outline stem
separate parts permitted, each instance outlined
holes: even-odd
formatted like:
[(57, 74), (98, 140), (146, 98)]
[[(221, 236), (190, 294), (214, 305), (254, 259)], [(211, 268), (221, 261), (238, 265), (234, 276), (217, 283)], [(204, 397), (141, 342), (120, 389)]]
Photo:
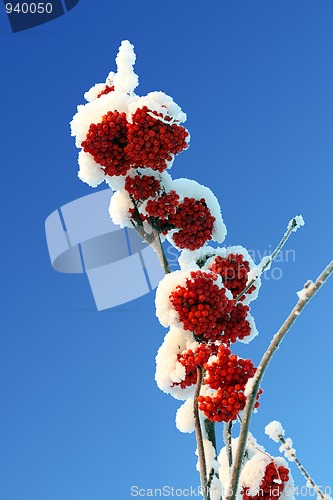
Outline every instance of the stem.
[[(209, 419), (205, 418), (204, 421), (205, 432), (208, 440), (209, 440), (212, 445), (214, 449), (215, 455), (214, 459), (217, 460), (217, 451), (215, 427), (215, 422), (210, 421)], [(214, 477), (214, 474), (217, 478), (219, 476), (218, 475), (214, 467), (211, 467), (208, 477), (207, 484), (208, 495), (210, 495), (210, 490), (212, 481)]]
[(288, 450), (288, 451), (293, 458), (293, 462), (294, 461), (304, 477), (315, 491), (319, 497), (320, 496), (323, 500), (325, 500), (325, 496), (318, 485), (315, 482), (310, 475), (303, 466), (295, 454), (287, 444), (286, 441), (283, 436), (279, 436), (279, 438), (282, 444), (285, 445), (285, 449)]
[(265, 257), (258, 266), (259, 270), (259, 275), (251, 280), (246, 286), (242, 292), (235, 298), (236, 302), (240, 300), (243, 295), (253, 286), (255, 282), (258, 278), (267, 268), (271, 263), (280, 251), (288, 239), (291, 233), (296, 230), (298, 226), (296, 219), (297, 218), (293, 218), (289, 223), (286, 231), (281, 240), (271, 255)]
[(224, 424), (224, 435), (223, 433), (224, 442), (226, 446), (226, 450), (228, 459), (229, 468), (231, 469), (233, 463), (232, 448), (232, 440), (231, 442), (232, 436), (232, 430), (233, 422), (231, 421), (229, 422)]
[(133, 225), (133, 227), (136, 231), (154, 250), (157, 255), (161, 265), (166, 275), (171, 272), (169, 264), (167, 259), (160, 239), (160, 235), (157, 230), (153, 229), (152, 233), (147, 233), (144, 229), (142, 225)]
[(198, 365), (197, 368), (197, 379), (195, 391), (194, 400), (193, 410), (195, 422), (195, 427), (197, 443), (198, 451), (199, 464), (201, 484), (204, 494), (204, 499), (209, 500), (207, 488), (207, 472), (205, 455), (203, 439), (200, 421), (198, 403), (198, 398), (200, 394), (201, 387), (203, 378), (203, 372), (202, 367)]
[(153, 230), (153, 233), (154, 237), (151, 243), (150, 244), (155, 251), (159, 259), (163, 269), (164, 269), (165, 274), (171, 273), (171, 270), (167, 259), (162, 245), (159, 232), (157, 230)]
[(249, 428), (251, 416), (259, 389), (261, 381), (268, 366), (276, 350), (287, 333), (305, 306), (326, 281), (333, 272), (333, 260), (330, 263), (317, 279), (314, 283), (308, 282), (301, 297), (279, 330), (274, 336), (267, 350), (261, 360), (252, 381), (252, 392), (247, 398), (244, 414), (234, 465), (232, 471), (230, 487), (230, 494), (226, 500), (235, 500), (241, 469), (242, 460), (244, 455)]

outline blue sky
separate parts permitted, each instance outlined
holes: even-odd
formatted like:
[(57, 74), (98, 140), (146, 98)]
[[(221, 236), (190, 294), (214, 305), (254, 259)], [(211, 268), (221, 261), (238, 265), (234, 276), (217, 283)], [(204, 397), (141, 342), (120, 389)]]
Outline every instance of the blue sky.
[[(314, 279), (332, 258), (333, 62), (333, 3), (329, 0), (225, 0), (203, 3), (141, 1), (117, 2), (83, 0), (67, 14), (44, 25), (13, 34), (4, 10), (0, 11), (2, 123), (0, 157), (4, 177), (1, 187), (2, 236), (1, 256), (3, 289), (0, 367), (1, 407), (0, 500), (98, 500), (131, 498), (130, 486), (183, 488), (198, 484), (194, 436), (178, 433), (173, 420), (178, 403), (158, 390), (154, 381), (154, 357), (166, 331), (159, 325), (154, 312), (154, 292), (116, 308), (97, 312), (86, 276), (56, 273), (49, 262), (43, 222), (54, 209), (94, 191), (77, 179), (77, 153), (68, 125), (86, 90), (95, 83), (104, 81), (109, 71), (115, 69), (114, 59), (122, 39), (129, 39), (135, 46), (140, 83), (138, 94), (160, 89), (171, 95), (188, 115), (186, 125), (191, 134), (191, 147), (176, 158), (171, 175), (192, 178), (210, 187), (218, 197), (228, 232), (226, 245), (241, 244), (259, 256), (275, 247), (292, 216), (302, 214), (307, 224), (292, 237), (264, 283), (252, 309), (260, 335), (250, 346), (235, 346), (233, 351), (258, 363), (266, 346), (297, 300), (296, 293), (308, 279)], [(280, 454), (275, 444), (265, 438), (263, 427), (274, 418), (280, 420), (293, 440), (300, 459), (319, 484), (333, 489), (331, 454), (333, 442), (330, 418), (332, 411), (332, 335), (331, 310), (333, 282), (328, 282), (305, 310), (279, 349), (264, 379), (261, 406), (252, 423), (252, 432), (273, 456)], [(305, 483), (293, 468), (294, 478), (300, 487)]]

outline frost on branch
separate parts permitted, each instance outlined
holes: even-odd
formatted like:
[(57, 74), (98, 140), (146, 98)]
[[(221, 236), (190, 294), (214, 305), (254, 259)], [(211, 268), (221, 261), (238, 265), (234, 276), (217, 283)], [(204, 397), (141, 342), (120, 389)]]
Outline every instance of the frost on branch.
[(285, 431), (282, 426), (282, 425), (279, 421), (275, 420), (271, 422), (265, 427), (265, 432), (273, 441), (278, 442), (279, 442), (281, 437), (284, 437), (285, 433)]

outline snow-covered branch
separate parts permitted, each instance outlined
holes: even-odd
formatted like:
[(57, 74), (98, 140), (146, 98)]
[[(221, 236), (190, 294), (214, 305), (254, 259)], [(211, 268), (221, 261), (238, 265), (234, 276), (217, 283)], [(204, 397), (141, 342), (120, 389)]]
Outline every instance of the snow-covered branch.
[(237, 492), (240, 475), (243, 456), (245, 451), (252, 411), (255, 405), (261, 382), (265, 372), (276, 350), (279, 346), (281, 342), (306, 305), (326, 281), (333, 272), (333, 260), (320, 275), (314, 283), (308, 282), (303, 290), (297, 303), (279, 330), (274, 336), (259, 365), (253, 378), (247, 383), (248, 395), (243, 418), (237, 450), (232, 471), (230, 486), (230, 494), (226, 500), (235, 500)]

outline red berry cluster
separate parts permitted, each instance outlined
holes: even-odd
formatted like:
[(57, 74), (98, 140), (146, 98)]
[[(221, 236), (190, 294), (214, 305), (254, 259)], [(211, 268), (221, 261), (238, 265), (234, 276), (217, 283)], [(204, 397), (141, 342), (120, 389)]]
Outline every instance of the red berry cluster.
[(163, 222), (169, 221), (169, 217), (175, 213), (178, 205), (179, 199), (179, 195), (173, 189), (169, 192), (163, 192), (162, 195), (152, 200), (148, 200), (146, 207), (146, 212), (151, 216), (161, 220)]
[[(231, 355), (230, 349), (221, 345), (218, 352), (216, 360), (205, 364), (206, 374), (205, 383), (209, 385), (211, 389), (217, 390), (212, 396), (199, 396), (198, 400), (199, 404), (199, 409), (204, 412), (205, 416), (210, 420), (214, 422), (228, 422), (236, 419), (238, 413), (245, 408), (246, 398), (244, 392), (247, 381), (254, 375), (256, 370), (252, 362), (248, 359), (239, 358), (235, 355)], [(260, 405), (256, 400), (255, 409)], [(257, 399), (262, 392), (260, 388)]]
[(171, 293), (170, 300), (173, 306), (178, 313), (179, 317), (184, 329), (192, 331), (195, 335), (205, 340), (220, 340), (225, 343), (235, 342), (237, 338), (243, 338), (250, 334), (250, 326), (248, 322), (245, 318), (249, 309), (248, 307), (229, 299), (226, 295), (226, 288), (221, 288), (215, 283), (217, 275), (198, 270), (191, 272), (190, 278), (187, 278), (185, 287), (179, 286)]
[(178, 207), (170, 222), (177, 228), (181, 228), (173, 235), (173, 239), (178, 248), (184, 249), (195, 250), (202, 247), (206, 241), (211, 240), (215, 220), (206, 204), (205, 199), (196, 200), (192, 198), (185, 197), (182, 203)]
[(190, 349), (182, 353), (177, 355), (177, 360), (185, 367), (185, 371), (186, 375), (185, 379), (178, 383), (174, 383), (173, 385), (177, 385), (184, 389), (189, 386), (196, 384), (197, 380), (197, 367), (199, 366), (203, 367), (207, 362), (209, 358), (217, 349), (216, 345), (209, 346), (205, 344), (201, 344), (198, 348), (194, 350), (194, 351)]
[[(136, 167), (150, 167), (161, 172), (167, 168), (167, 161), (173, 160), (171, 155), (176, 155), (188, 146), (185, 139), (189, 135), (186, 129), (178, 125), (165, 123), (149, 115), (147, 106), (136, 110), (133, 116), (133, 123), (128, 123), (126, 114), (115, 111), (109, 111), (98, 124), (91, 124), (85, 140), (81, 145), (85, 152), (90, 153), (96, 162), (103, 166), (107, 175), (114, 176), (125, 175), (131, 166)], [(104, 95), (114, 90), (113, 86), (107, 86), (98, 96)]]
[[(147, 106), (137, 109), (132, 118), (133, 123), (128, 125), (128, 144), (126, 147), (126, 152), (130, 158), (131, 164), (135, 167), (145, 166), (161, 172), (167, 168), (167, 161), (172, 161), (172, 156), (177, 154), (189, 146), (186, 141), (188, 133), (184, 127), (174, 124), (167, 124), (158, 119), (153, 117)], [(161, 113), (157, 115), (162, 117)]]
[(102, 91), (98, 94), (97, 98), (99, 98), (103, 95), (106, 95), (111, 92), (115, 90), (113, 86), (106, 85), (103, 91)]
[(105, 174), (112, 176), (117, 175), (125, 175), (130, 166), (124, 149), (127, 143), (127, 122), (126, 113), (113, 112), (109, 112), (102, 117), (102, 122), (95, 124), (91, 124), (85, 140), (82, 144), (84, 151), (91, 154), (96, 162), (105, 167)]
[(250, 335), (251, 331), (251, 327), (249, 322), (246, 318), (250, 308), (240, 303), (236, 303), (233, 308), (230, 314), (227, 318), (221, 318), (221, 323), (223, 324), (224, 334), (223, 338), (225, 343), (227, 341), (234, 343), (237, 339), (241, 340)]
[[(259, 487), (259, 491), (256, 495), (252, 496), (248, 495), (248, 489), (243, 490), (243, 500), (278, 500), (280, 497), (282, 492), (284, 491), (285, 485), (289, 480), (289, 469), (283, 466), (277, 466), (272, 460), (266, 467), (264, 477)], [(278, 480), (282, 482), (276, 483), (275, 480)]]
[(160, 182), (156, 178), (152, 176), (142, 175), (137, 175), (133, 177), (127, 176), (125, 182), (125, 189), (128, 193), (132, 195), (135, 200), (145, 200), (151, 197), (155, 196), (160, 189)]
[(236, 355), (232, 354), (230, 348), (221, 345), (218, 351), (216, 359), (213, 362), (209, 363), (205, 366), (206, 372), (205, 382), (213, 389), (220, 389), (227, 385), (231, 385), (235, 386), (237, 391), (244, 389), (248, 379), (253, 377), (256, 370), (251, 360), (239, 358)]
[[(213, 272), (220, 275), (225, 286), (227, 288), (231, 291), (234, 298), (235, 298), (243, 291), (246, 286), (250, 267), (249, 263), (242, 254), (231, 253), (226, 257), (216, 256), (210, 266), (209, 269)], [(248, 295), (255, 290), (255, 286), (252, 286), (247, 292)], [(245, 299), (245, 294), (240, 299), (241, 301)]]

